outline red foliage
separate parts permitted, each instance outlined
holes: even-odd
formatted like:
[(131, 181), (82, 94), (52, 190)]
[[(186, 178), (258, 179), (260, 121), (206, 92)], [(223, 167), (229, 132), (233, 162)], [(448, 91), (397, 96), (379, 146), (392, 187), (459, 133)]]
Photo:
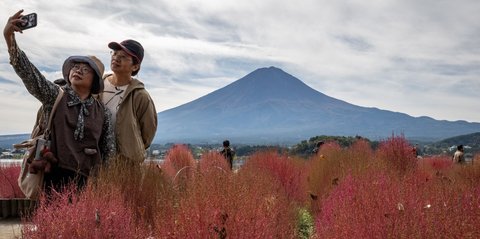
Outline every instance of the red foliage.
[(260, 173), (255, 170), (242, 169), (233, 179), (233, 190), (229, 199), (233, 201), (233, 205), (232, 219), (228, 225), (230, 227), (232, 238), (296, 238), (296, 234), (295, 227), (297, 211), (297, 203), (291, 200), (291, 194), (284, 190), (285, 185), (279, 181), (277, 177), (273, 177), (267, 173)]
[(174, 145), (168, 152), (162, 167), (163, 172), (167, 175), (173, 180), (177, 182), (187, 180), (190, 178), (192, 178), (196, 167), (196, 163), (191, 152), (186, 145)]
[(392, 137), (380, 143), (380, 145), (376, 152), (377, 158), (386, 162), (390, 167), (390, 168), (402, 173), (415, 169), (417, 165), (417, 160), (416, 155), (412, 152), (412, 148), (409, 143), (404, 136), (392, 136)]
[(476, 221), (480, 212), (480, 188), (464, 188), (440, 178), (434, 178), (430, 180), (425, 180), (425, 174), (420, 171), (408, 173), (400, 178), (395, 174), (373, 172), (354, 177), (350, 176), (346, 177), (324, 202), (321, 212), (317, 217), (316, 226), (318, 238), (445, 238), (479, 238), (480, 230)]
[(119, 190), (112, 188), (109, 193), (96, 194), (89, 187), (84, 192), (80, 194), (71, 189), (62, 194), (56, 195), (52, 201), (41, 200), (39, 207), (29, 222), (25, 223), (22, 229), (23, 236), (26, 238), (49, 238), (53, 237), (58, 238), (145, 238), (149, 236), (145, 229), (134, 224), (134, 213), (127, 207), (126, 207)]
[(176, 209), (173, 215), (157, 215), (156, 233), (159, 238), (293, 238), (295, 233), (295, 218), (294, 209), (278, 183), (266, 174), (260, 174), (242, 170), (237, 174), (226, 174), (219, 170), (213, 170), (199, 175), (188, 185), (187, 192), (178, 198)]
[(280, 155), (274, 151), (265, 151), (263, 152), (258, 152), (251, 156), (250, 158), (243, 167), (242, 170), (255, 170), (259, 173), (268, 173), (278, 180), (283, 187), (289, 199), (303, 204), (307, 198), (306, 187), (307, 189), (307, 174), (303, 164), (290, 158), (286, 155)]
[(444, 156), (438, 155), (440, 156), (434, 156), (426, 157), (422, 159), (421, 164), (424, 167), (429, 168), (436, 171), (445, 171), (452, 168), (453, 164), (453, 162), (449, 156), (442, 155)]
[(119, 158), (110, 159), (108, 164), (101, 168), (96, 176), (89, 180), (90, 185), (96, 194), (109, 194), (112, 188), (118, 188), (120, 191), (120, 195), (127, 205), (134, 213), (134, 217), (137, 223), (143, 223), (150, 226), (154, 224), (154, 220), (155, 214), (169, 212), (174, 202), (175, 193), (175, 189), (170, 178), (166, 177), (162, 170), (155, 163), (147, 163), (143, 165), (132, 165), (129, 161), (124, 158), (118, 157)]
[(329, 159), (336, 158), (337, 155), (338, 157), (338, 152), (342, 151), (342, 149), (340, 145), (335, 141), (329, 141), (322, 145), (319, 152), (313, 157), (316, 158), (331, 158)]
[(294, 238), (300, 237), (296, 225), (299, 208), (308, 208), (305, 175), (308, 171), (313, 213), (315, 220), (316, 235), (312, 238), (480, 238), (480, 229), (477, 222), (480, 211), (480, 164), (451, 166), (441, 156), (418, 161), (413, 159), (411, 148), (401, 136), (384, 141), (375, 154), (366, 141), (359, 141), (346, 150), (334, 143), (326, 144), (321, 150), (322, 158), (319, 154), (310, 160), (307, 169), (303, 162), (272, 151), (255, 153), (237, 173), (231, 172), (225, 159), (216, 152), (205, 153), (198, 163), (198, 168), (188, 148), (184, 146), (176, 146), (170, 150), (161, 170), (153, 165), (134, 168), (120, 159), (118, 164), (110, 162), (110, 169), (100, 172), (89, 184), (83, 193), (68, 192), (60, 195), (47, 205), (43, 200), (38, 210), (23, 228), (25, 238), (48, 238), (52, 236), (66, 238)]
[(370, 161), (373, 157), (374, 153), (369, 142), (365, 140), (361, 139), (359, 139), (354, 142), (352, 146), (348, 148), (349, 157), (353, 159), (358, 161), (359, 160), (363, 162), (364, 161)]
[(320, 152), (312, 157), (307, 163), (305, 168), (307, 172), (307, 179), (310, 191), (316, 196), (321, 197), (328, 189), (333, 179), (343, 177), (344, 173), (344, 169), (341, 164), (341, 159), (345, 158), (342, 148), (336, 143), (332, 142), (328, 142), (321, 147)]
[(18, 184), (17, 180), (19, 176), (21, 170), (20, 165), (6, 165), (0, 164), (0, 198), (25, 198), (25, 196), (18, 186)]
[[(377, 191), (386, 190), (390, 187), (390, 181), (383, 175), (378, 175), (367, 180), (356, 178), (349, 176), (345, 177), (337, 188), (333, 190), (323, 204), (320, 215), (317, 216), (316, 227), (318, 238), (386, 238), (381, 234), (377, 234), (384, 224), (386, 214), (392, 213), (394, 207), (388, 207), (388, 204), (383, 203), (383, 200), (388, 201), (392, 195), (381, 195), (386, 197), (381, 198), (377, 195), (371, 194), (373, 190), (367, 188), (373, 188)], [(374, 213), (378, 210), (384, 214)], [(368, 222), (368, 227), (364, 224)], [(371, 211), (375, 208), (375, 212)], [(368, 189), (368, 193), (363, 193), (367, 191)]]
[(380, 169), (384, 166), (378, 160), (374, 160), (374, 153), (370, 145), (367, 141), (360, 139), (355, 142), (350, 148), (341, 148), (339, 144), (332, 142), (328, 143), (321, 148), (320, 155), (317, 155), (310, 160), (306, 168), (308, 173), (308, 190), (311, 200), (310, 209), (314, 215), (321, 207), (323, 200), (336, 185), (347, 175), (355, 175), (364, 173), (367, 170)]
[(201, 173), (205, 173), (212, 170), (218, 170), (222, 171), (226, 173), (231, 172), (229, 164), (225, 158), (219, 153), (215, 151), (209, 151), (211, 152), (204, 153), (201, 158), (198, 164), (199, 169)]

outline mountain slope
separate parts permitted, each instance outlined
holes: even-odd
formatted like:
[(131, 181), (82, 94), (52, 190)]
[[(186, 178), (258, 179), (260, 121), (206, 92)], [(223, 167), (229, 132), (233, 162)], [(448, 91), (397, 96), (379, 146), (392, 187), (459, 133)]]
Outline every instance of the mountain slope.
[(473, 147), (480, 148), (480, 132), (476, 132), (478, 133), (474, 133), (466, 135), (461, 135), (441, 140), (441, 141), (435, 143), (439, 145), (444, 145), (448, 146), (461, 144), (466, 145)]
[(311, 88), (298, 79), (275, 67), (258, 69), (231, 84), (195, 100), (172, 109), (158, 113), (159, 125), (155, 142), (218, 142), (225, 138), (247, 143), (295, 142), (316, 135), (339, 135), (350, 136), (359, 135), (374, 139), (390, 137), (392, 133), (398, 134), (403, 133), (406, 137), (429, 140), (435, 140), (468, 133), (480, 132), (480, 124), (461, 121), (452, 122), (448, 121), (438, 121), (428, 117), (412, 117), (406, 114), (371, 108), (357, 106), (328, 96)]
[(0, 135), (0, 148), (3, 149), (11, 149), (13, 148), (13, 144), (17, 144), (29, 139), (30, 139), (30, 134), (15, 134), (13, 135)]

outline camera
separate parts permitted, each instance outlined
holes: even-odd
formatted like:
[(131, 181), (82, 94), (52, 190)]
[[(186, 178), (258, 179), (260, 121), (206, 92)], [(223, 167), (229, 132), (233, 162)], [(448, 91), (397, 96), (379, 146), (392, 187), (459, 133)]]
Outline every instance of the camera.
[(40, 160), (42, 155), (41, 156), (41, 152), (46, 148), (49, 148), (50, 146), (50, 142), (51, 141), (40, 138), (36, 140), (36, 150), (34, 160)]
[(23, 30), (35, 27), (37, 24), (37, 14), (35, 13), (31, 13), (21, 17), (21, 19), (25, 21), (17, 24), (18, 27)]

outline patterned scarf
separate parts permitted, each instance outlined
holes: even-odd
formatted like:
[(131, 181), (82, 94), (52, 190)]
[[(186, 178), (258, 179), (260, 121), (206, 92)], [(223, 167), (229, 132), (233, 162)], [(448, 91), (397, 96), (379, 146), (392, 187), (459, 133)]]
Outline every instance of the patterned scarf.
[(91, 106), (94, 102), (94, 98), (91, 96), (87, 99), (83, 101), (79, 98), (79, 97), (73, 90), (70, 86), (65, 87), (69, 95), (70, 96), (68, 102), (67, 100), (67, 105), (68, 107), (72, 107), (78, 105), (80, 105), (80, 111), (78, 116), (76, 128), (74, 132), (74, 136), (75, 140), (82, 140), (84, 136), (85, 116), (89, 116), (89, 112), (87, 108), (87, 107)]

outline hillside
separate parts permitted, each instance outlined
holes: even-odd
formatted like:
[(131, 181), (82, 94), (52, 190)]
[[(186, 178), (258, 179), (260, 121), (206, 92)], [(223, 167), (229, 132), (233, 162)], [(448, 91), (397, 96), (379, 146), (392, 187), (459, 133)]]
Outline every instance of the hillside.
[(0, 149), (10, 149), (14, 147), (12, 145), (29, 139), (30, 135), (31, 134), (16, 134), (12, 135), (0, 135)]
[(441, 140), (433, 144), (432, 147), (439, 148), (447, 148), (457, 146), (461, 144), (469, 148), (465, 151), (477, 153), (475, 152), (480, 152), (480, 132), (476, 132), (478, 133), (474, 133), (465, 135), (461, 135)]

